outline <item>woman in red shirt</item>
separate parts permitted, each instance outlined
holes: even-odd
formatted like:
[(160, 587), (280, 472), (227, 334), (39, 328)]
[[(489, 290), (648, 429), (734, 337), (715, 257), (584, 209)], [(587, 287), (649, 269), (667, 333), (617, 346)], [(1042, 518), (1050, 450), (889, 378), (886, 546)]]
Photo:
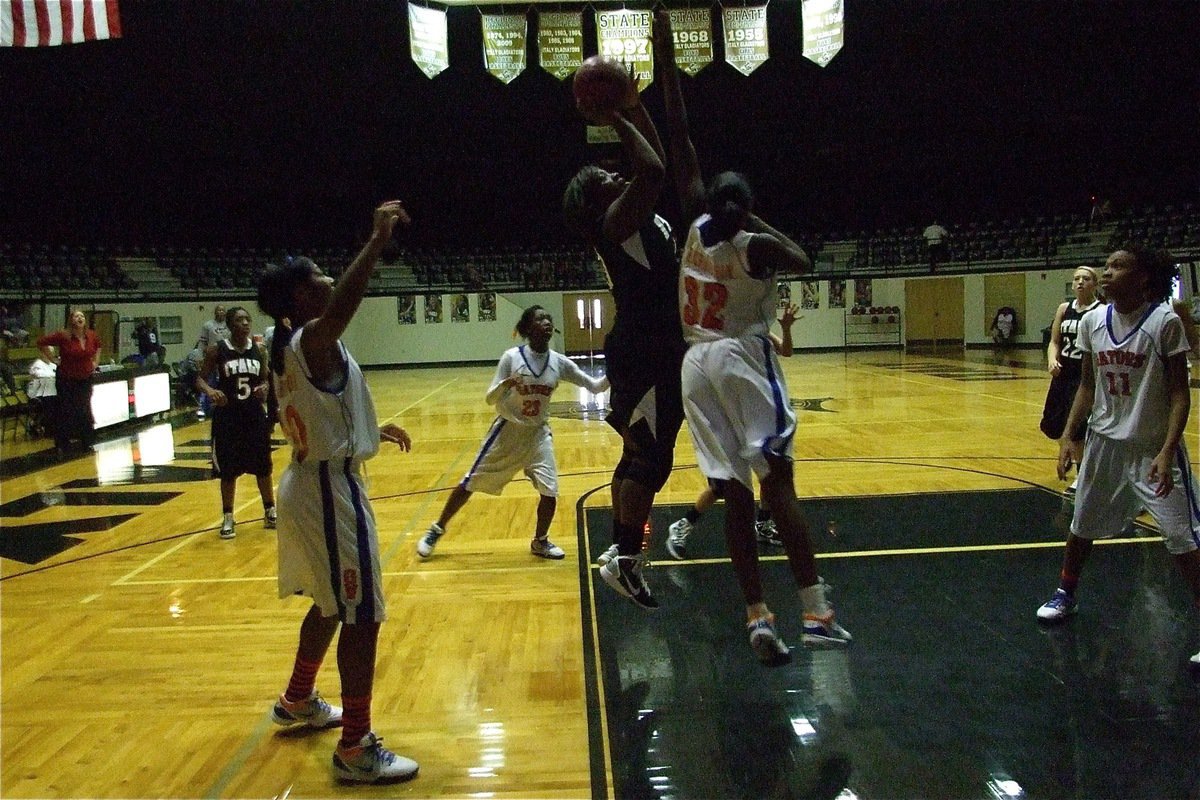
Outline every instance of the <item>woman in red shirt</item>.
[[(74, 308), (69, 315), (67, 329), (39, 337), (37, 344), (45, 358), (57, 364), (56, 383), (58, 410), (54, 433), (55, 445), (61, 452), (67, 449), (71, 439), (79, 438), (85, 448), (94, 444), (94, 421), (91, 410), (92, 376), (99, 364), (100, 343), (96, 332), (88, 328), (84, 311)], [(52, 345), (58, 348), (59, 357), (55, 358), (49, 349)]]

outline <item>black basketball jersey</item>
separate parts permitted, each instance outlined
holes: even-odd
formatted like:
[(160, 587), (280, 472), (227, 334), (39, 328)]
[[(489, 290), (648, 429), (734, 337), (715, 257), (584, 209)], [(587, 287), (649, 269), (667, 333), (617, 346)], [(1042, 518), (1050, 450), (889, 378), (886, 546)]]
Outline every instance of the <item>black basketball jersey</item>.
[(254, 390), (264, 382), (261, 373), (266, 358), (261, 348), (251, 341), (243, 352), (236, 350), (227, 338), (218, 342), (216, 364), (218, 375), (217, 387), (225, 394), (229, 404), (214, 409), (214, 413), (239, 417), (256, 417), (265, 416), (263, 400), (254, 395)]
[(611, 337), (619, 341), (635, 342), (649, 340), (682, 344), (682, 332), (678, 304), (678, 285), (680, 264), (676, 244), (669, 223), (656, 214), (638, 232), (622, 243), (615, 243), (601, 238), (596, 245), (597, 254), (605, 271), (616, 309)]
[(1097, 299), (1092, 304), (1081, 310), (1076, 310), (1074, 301), (1069, 301), (1060, 326), (1060, 336), (1061, 342), (1059, 359), (1071, 359), (1077, 362), (1081, 360), (1082, 354), (1077, 345), (1077, 341), (1079, 322), (1083, 315), (1101, 304)]

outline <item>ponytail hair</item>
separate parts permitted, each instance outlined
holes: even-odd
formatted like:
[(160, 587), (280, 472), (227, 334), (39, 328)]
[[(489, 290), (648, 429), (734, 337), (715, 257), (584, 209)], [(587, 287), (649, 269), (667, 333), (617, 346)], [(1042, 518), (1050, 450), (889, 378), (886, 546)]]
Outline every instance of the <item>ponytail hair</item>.
[(753, 209), (754, 199), (749, 183), (745, 176), (735, 172), (724, 172), (717, 175), (712, 181), (707, 192), (707, 209), (718, 233), (724, 240), (731, 237), (745, 226), (747, 220)]
[(307, 257), (290, 258), (282, 265), (268, 264), (258, 283), (257, 303), (261, 311), (271, 317), (276, 322), (269, 358), (269, 367), (277, 376), (284, 373), (284, 352), (292, 336), (293, 330), (288, 321), (294, 317), (294, 292), (297, 287), (310, 279), (317, 265)]

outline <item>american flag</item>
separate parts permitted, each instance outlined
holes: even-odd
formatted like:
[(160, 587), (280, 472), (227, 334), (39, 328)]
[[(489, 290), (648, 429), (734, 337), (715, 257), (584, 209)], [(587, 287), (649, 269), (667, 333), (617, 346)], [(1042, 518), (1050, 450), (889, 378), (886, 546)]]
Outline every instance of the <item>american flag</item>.
[(49, 46), (120, 37), (121, 29), (117, 0), (0, 0), (0, 46), (29, 47)]

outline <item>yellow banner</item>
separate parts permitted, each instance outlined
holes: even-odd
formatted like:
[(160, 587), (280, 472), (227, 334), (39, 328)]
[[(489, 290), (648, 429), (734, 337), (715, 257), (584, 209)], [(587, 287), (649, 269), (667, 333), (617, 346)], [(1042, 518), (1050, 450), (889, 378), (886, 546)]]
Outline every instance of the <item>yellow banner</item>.
[(673, 33), (676, 63), (682, 71), (692, 77), (713, 61), (713, 29), (711, 8), (694, 9), (674, 9), (669, 12)]
[(755, 6), (722, 8), (725, 38), (725, 61), (744, 75), (748, 76), (769, 58), (767, 23), (767, 6)]
[(651, 34), (652, 12), (648, 10), (621, 9), (595, 12), (599, 50), (600, 54), (634, 66), (639, 91), (643, 90), (653, 82), (653, 58), (650, 38)]
[(503, 15), (483, 14), (481, 18), (485, 67), (489, 73), (506, 84), (513, 80), (525, 70), (526, 62), (527, 17), (523, 14)]
[(802, 0), (803, 56), (824, 68), (842, 49), (844, 40), (844, 7), (843, 0)]
[(583, 59), (582, 12), (553, 12), (538, 14), (538, 37), (540, 65), (544, 70), (560, 80), (569, 76), (579, 67)]
[(444, 10), (426, 8), (409, 3), (410, 50), (413, 61), (428, 78), (433, 78), (448, 67), (448, 43), (446, 14)]

